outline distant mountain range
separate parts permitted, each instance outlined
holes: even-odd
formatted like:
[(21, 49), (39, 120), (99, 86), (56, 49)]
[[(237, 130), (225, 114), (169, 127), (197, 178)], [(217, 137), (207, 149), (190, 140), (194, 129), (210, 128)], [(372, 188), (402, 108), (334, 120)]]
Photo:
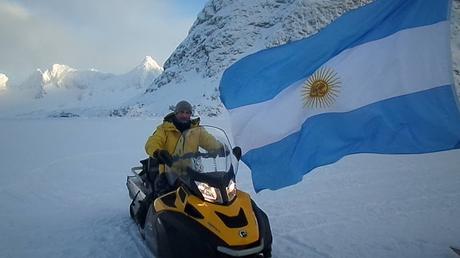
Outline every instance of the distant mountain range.
[[(67, 115), (72, 114), (80, 116), (152, 116), (163, 115), (171, 110), (173, 105), (182, 99), (187, 99), (193, 104), (197, 115), (215, 116), (220, 114), (224, 109), (219, 99), (218, 85), (224, 70), (242, 57), (266, 48), (273, 47), (313, 35), (347, 11), (368, 4), (370, 0), (209, 0), (190, 29), (188, 35), (167, 60), (162, 68), (149, 56), (137, 67), (124, 75), (107, 74), (94, 71), (79, 71), (64, 65), (53, 65), (50, 69), (43, 72), (38, 70), (25, 82), (16, 88), (28, 91), (34, 105), (27, 105), (15, 113), (24, 116), (58, 116), (62, 113)], [(460, 0), (454, 0), (452, 7), (452, 31), (451, 36), (453, 63), (453, 72), (458, 92), (460, 91)], [(6, 80), (0, 74), (0, 88), (13, 88), (8, 85), (2, 87), (2, 81)], [(6, 105), (0, 104), (0, 116), (4, 113), (1, 108)]]
[[(104, 73), (94, 70), (80, 71), (65, 65), (55, 64), (45, 71), (37, 70), (22, 83), (18, 85), (4, 85), (4, 92), (0, 94), (0, 98), (4, 98), (3, 102), (9, 103), (10, 105), (0, 103), (0, 116), (8, 115), (28, 117), (83, 116), (107, 116), (112, 115), (111, 111), (127, 100), (143, 94), (152, 81), (164, 71), (151, 56), (146, 56), (140, 64), (129, 72), (121, 75), (116, 75), (108, 73)], [(0, 75), (0, 88), (4, 80)], [(16, 108), (7, 110), (11, 106)]]

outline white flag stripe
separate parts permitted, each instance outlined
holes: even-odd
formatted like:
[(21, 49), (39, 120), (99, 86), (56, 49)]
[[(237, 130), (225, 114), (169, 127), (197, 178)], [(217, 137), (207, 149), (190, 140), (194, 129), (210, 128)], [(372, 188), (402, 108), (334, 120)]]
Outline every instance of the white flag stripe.
[(310, 117), (319, 114), (329, 112), (347, 112), (375, 102), (398, 96), (412, 93), (452, 83), (452, 78), (449, 72), (451, 68), (449, 52), (444, 50), (449, 46), (448, 37), (449, 23), (445, 21), (431, 25), (404, 30), (382, 39), (370, 42), (344, 51), (327, 62), (322, 66), (332, 68), (337, 74), (341, 82), (340, 91), (335, 103), (327, 108), (305, 108), (301, 92), (305, 78), (293, 84), (269, 101), (241, 107), (230, 110), (233, 132), (238, 145), (242, 147), (243, 153), (256, 148), (278, 141), (299, 130), (304, 121)]

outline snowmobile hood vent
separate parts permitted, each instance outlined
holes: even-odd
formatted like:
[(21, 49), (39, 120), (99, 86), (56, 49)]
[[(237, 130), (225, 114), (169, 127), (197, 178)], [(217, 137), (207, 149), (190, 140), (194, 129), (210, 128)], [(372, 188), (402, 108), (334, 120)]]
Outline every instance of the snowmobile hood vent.
[(193, 217), (199, 219), (203, 219), (204, 217), (197, 209), (188, 203), (185, 205), (184, 212)]
[(227, 227), (232, 228), (240, 228), (248, 225), (248, 222), (243, 210), (243, 209), (240, 208), (238, 215), (234, 217), (231, 217), (216, 211), (216, 215), (222, 220)]
[(161, 198), (162, 201), (165, 205), (176, 208), (175, 202), (176, 198), (176, 193), (174, 192), (169, 194), (168, 194), (162, 197)]

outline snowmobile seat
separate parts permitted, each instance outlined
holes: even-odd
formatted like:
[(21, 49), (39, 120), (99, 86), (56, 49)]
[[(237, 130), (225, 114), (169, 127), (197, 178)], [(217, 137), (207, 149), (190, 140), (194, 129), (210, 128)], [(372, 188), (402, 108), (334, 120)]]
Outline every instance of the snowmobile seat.
[(159, 172), (159, 161), (154, 158), (150, 157), (139, 162), (142, 164), (142, 170), (139, 174), (144, 181), (146, 183), (151, 186), (153, 186), (157, 176), (158, 176)]

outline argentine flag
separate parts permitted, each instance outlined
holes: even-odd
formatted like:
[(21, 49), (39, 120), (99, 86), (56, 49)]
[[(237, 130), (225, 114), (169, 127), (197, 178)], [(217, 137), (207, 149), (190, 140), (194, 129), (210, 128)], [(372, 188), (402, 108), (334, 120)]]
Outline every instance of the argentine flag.
[(220, 83), (221, 100), (229, 111), (235, 141), (243, 150), (242, 160), (250, 167), (256, 192), (265, 189), (277, 189), (299, 182), (305, 174), (317, 167), (335, 162), (346, 155), (358, 153), (404, 154), (433, 152), (460, 148), (460, 113), (453, 84), (450, 45), (449, 0), (377, 0), (372, 3), (343, 15), (314, 36), (277, 47), (261, 51), (243, 58), (225, 71)]

